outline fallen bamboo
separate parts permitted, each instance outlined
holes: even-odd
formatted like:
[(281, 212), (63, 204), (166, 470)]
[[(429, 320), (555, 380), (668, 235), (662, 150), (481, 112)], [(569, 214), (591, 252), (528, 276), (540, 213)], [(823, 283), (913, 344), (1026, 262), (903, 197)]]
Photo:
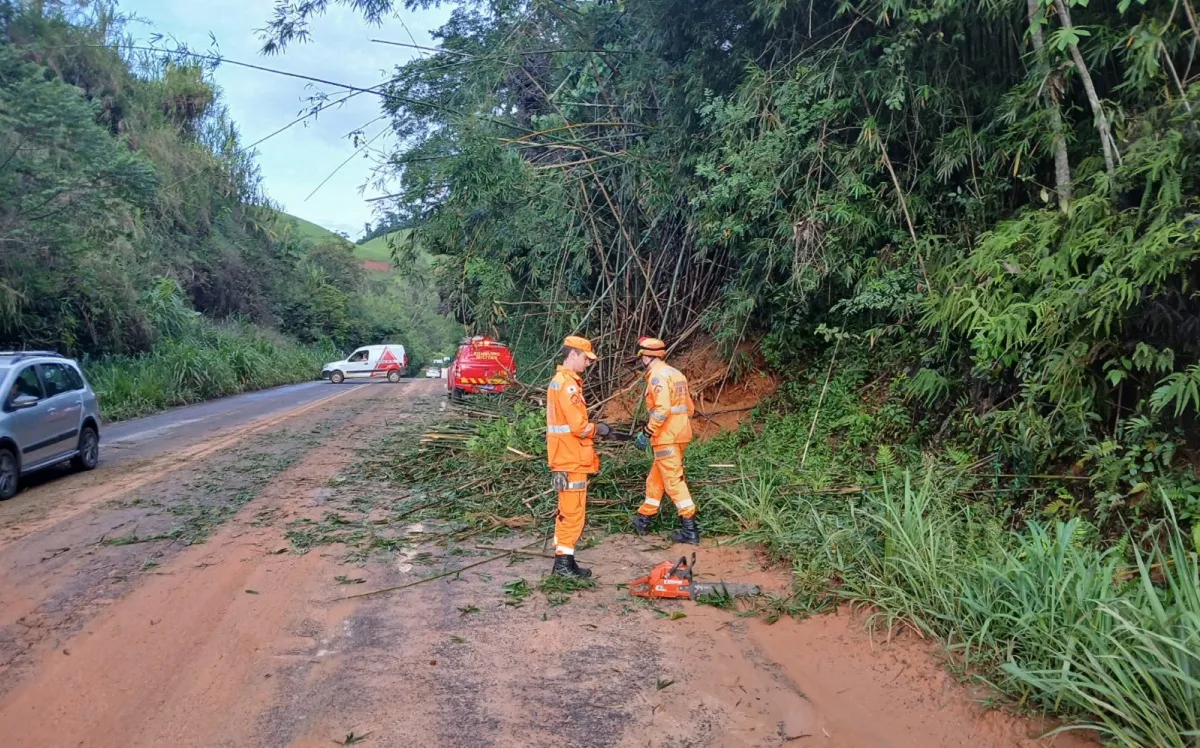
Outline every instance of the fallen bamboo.
[(554, 554), (548, 554), (535, 551), (528, 551), (521, 549), (504, 549), (486, 545), (475, 545), (474, 548), (477, 549), (495, 551), (506, 551), (510, 553), (532, 557), (555, 558)]
[(459, 574), (464, 571), (499, 559), (511, 556), (516, 552), (535, 544), (541, 541), (535, 541), (518, 549), (510, 549), (489, 558), (429, 577), (409, 583), (379, 589), (345, 596), (343, 600), (358, 598), (410, 588), (424, 583)]

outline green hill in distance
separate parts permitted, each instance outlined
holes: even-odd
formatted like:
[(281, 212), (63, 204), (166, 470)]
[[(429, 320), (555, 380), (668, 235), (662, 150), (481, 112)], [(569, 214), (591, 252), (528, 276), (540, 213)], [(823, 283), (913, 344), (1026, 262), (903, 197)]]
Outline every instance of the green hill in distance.
[(396, 241), (403, 241), (410, 234), (410, 229), (402, 229), (390, 234), (379, 236), (356, 246), (355, 253), (361, 260), (392, 263), (391, 247), (388, 239), (394, 237)]
[[(389, 234), (376, 237), (360, 244), (354, 245), (354, 255), (367, 266), (370, 271), (393, 273), (390, 240), (402, 241), (408, 237), (411, 229), (401, 229)], [(311, 222), (283, 212), (279, 212), (280, 220), (286, 224), (291, 226), (297, 237), (317, 242), (341, 237), (336, 233)], [(423, 251), (418, 254), (422, 260), (427, 262), (431, 259)], [(380, 263), (385, 263), (389, 266), (386, 270)]]
[(318, 242), (334, 238), (342, 238), (339, 234), (301, 218), (279, 211), (281, 221), (291, 225), (296, 235), (300, 238)]

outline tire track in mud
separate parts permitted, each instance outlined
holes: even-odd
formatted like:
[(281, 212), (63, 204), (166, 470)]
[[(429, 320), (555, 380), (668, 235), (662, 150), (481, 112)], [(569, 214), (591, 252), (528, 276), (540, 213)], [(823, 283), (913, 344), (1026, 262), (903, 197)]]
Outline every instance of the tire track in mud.
[[(97, 500), (46, 528), (0, 546), (0, 697), (15, 687), (37, 659), (60, 649), (61, 643), (81, 629), (92, 617), (119, 602), (135, 585), (167, 572), (159, 567), (231, 517), (240, 507), (255, 501), (278, 474), (301, 460), (347, 420), (351, 421), (372, 402), (361, 395), (331, 414), (308, 406), (291, 412), (290, 419), (271, 418), (269, 422), (282, 430), (262, 435), (270, 425), (261, 421), (198, 446), (173, 470), (157, 473), (158, 481), (118, 482), (102, 502)], [(261, 437), (243, 449), (231, 449), (257, 433)], [(200, 462), (215, 455), (213, 464)], [(356, 391), (336, 394), (333, 400)]]

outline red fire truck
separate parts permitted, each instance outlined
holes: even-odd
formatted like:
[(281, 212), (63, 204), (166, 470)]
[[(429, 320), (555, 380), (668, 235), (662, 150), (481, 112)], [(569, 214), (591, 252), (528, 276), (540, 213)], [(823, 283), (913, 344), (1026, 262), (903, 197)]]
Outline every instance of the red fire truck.
[(450, 366), (447, 378), (447, 390), (451, 396), (466, 394), (491, 393), (502, 392), (516, 377), (516, 369), (513, 355), (507, 346), (486, 336), (475, 336), (462, 341), (455, 357)]

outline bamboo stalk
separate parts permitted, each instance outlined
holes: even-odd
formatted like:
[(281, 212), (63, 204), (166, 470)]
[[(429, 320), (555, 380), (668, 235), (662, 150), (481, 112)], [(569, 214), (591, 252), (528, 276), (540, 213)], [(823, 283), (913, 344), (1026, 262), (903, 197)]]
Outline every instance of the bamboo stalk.
[[(480, 561), (452, 570), (406, 584), (392, 586), (370, 591), (348, 595), (340, 599), (346, 600), (358, 598), (402, 590), (461, 573), (463, 571), (503, 558), (511, 556), (517, 549), (512, 549)], [(538, 541), (521, 547), (526, 549)]]
[(800, 462), (799, 468), (803, 470), (806, 460), (807, 455), (820, 411), (825, 395), (828, 389), (829, 383), (836, 359), (839, 345), (842, 337), (838, 335), (825, 380), (810, 426)]

